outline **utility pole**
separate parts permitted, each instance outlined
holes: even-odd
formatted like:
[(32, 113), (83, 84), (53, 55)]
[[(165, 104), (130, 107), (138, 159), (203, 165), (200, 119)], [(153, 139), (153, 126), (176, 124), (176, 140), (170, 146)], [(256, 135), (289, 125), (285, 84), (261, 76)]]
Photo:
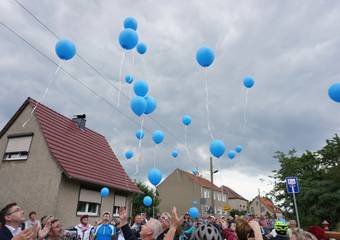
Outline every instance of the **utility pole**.
[(212, 214), (215, 215), (215, 209), (214, 196), (213, 181), (213, 175), (214, 173), (212, 160), (213, 160), (211, 156), (210, 158), (210, 171), (211, 185), (212, 183), (211, 190), (211, 200)]

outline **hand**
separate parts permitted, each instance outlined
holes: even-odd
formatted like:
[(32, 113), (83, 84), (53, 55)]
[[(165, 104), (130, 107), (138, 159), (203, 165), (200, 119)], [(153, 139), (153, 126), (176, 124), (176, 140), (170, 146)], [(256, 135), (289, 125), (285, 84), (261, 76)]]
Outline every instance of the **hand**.
[(43, 229), (39, 229), (38, 234), (38, 238), (41, 239), (47, 238), (46, 237), (50, 231), (51, 229), (51, 225), (52, 225), (51, 223), (53, 219), (54, 221), (54, 217), (49, 217)]
[(120, 207), (119, 210), (119, 214), (120, 222), (119, 226), (123, 226), (127, 224), (129, 222), (127, 221), (128, 217), (126, 211), (127, 210), (123, 207)]
[(250, 220), (252, 221), (248, 221), (250, 222), (248, 223), (250, 227), (251, 227), (255, 234), (256, 231), (261, 231), (260, 228), (260, 226), (258, 222), (254, 220)]
[(227, 229), (227, 225), (225, 221), (221, 219), (220, 221), (222, 229), (223, 230)]
[(177, 229), (178, 225), (179, 227), (180, 225), (181, 224), (177, 214), (177, 208), (175, 207), (173, 207), (172, 212), (171, 226)]
[(13, 236), (12, 240), (33, 240), (34, 238), (34, 229), (32, 228), (28, 228), (24, 230), (14, 237)]

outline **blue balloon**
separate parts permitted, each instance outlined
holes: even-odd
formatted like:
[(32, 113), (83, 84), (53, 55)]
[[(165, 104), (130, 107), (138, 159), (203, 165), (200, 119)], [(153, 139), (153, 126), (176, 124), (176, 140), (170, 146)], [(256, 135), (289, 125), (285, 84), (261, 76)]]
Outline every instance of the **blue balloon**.
[(191, 218), (198, 218), (200, 215), (199, 210), (195, 207), (191, 207), (188, 211), (189, 214)]
[(151, 197), (149, 196), (145, 196), (143, 199), (143, 204), (148, 207), (150, 207), (151, 206), (153, 201)]
[(139, 140), (144, 138), (144, 131), (143, 130), (139, 130), (135, 132), (137, 133), (135, 135), (138, 140), (139, 138)]
[(148, 174), (148, 179), (152, 185), (156, 186), (161, 182), (162, 178), (162, 174), (160, 170), (156, 168), (154, 168), (150, 170)]
[(149, 88), (147, 82), (143, 80), (140, 80), (134, 83), (134, 91), (136, 95), (142, 97), (146, 96), (146, 95), (148, 92)]
[(136, 32), (138, 24), (136, 19), (132, 17), (127, 17), (124, 21), (124, 23), (123, 24), (125, 29), (129, 28), (135, 30)]
[(144, 97), (147, 103), (147, 107), (145, 112), (143, 113), (145, 114), (149, 114), (153, 112), (156, 108), (157, 107), (157, 103), (155, 99), (156, 98), (154, 98), (151, 96), (146, 96)]
[(129, 28), (127, 28), (122, 31), (119, 36), (119, 42), (122, 48), (126, 49), (127, 50), (133, 49), (136, 46), (138, 42), (138, 37), (137, 32)]
[(108, 197), (110, 192), (108, 188), (107, 187), (103, 187), (100, 192), (100, 196), (104, 198)]
[(196, 168), (192, 169), (193, 176), (194, 175), (198, 175), (199, 174), (199, 170)]
[(126, 159), (131, 159), (134, 155), (133, 151), (129, 150), (125, 152), (125, 155)]
[(155, 131), (154, 131), (152, 136), (153, 140), (156, 144), (159, 144), (163, 141), (164, 137), (164, 133), (162, 131), (158, 130), (157, 130)]
[(178, 155), (178, 154), (177, 150), (173, 150), (171, 154), (172, 156), (172, 157), (176, 158)]
[(224, 154), (225, 150), (225, 146), (223, 142), (224, 141), (218, 140), (213, 140), (211, 144), (210, 145), (210, 151), (212, 155), (218, 158), (222, 156)]
[(196, 55), (196, 60), (200, 66), (201, 65), (203, 67), (209, 67), (213, 62), (215, 57), (214, 53), (212, 49), (207, 47), (202, 47), (198, 49)]
[(58, 57), (63, 60), (69, 60), (73, 58), (75, 56), (76, 52), (76, 47), (74, 43), (67, 39), (63, 39), (58, 41), (55, 47), (55, 51)]
[(131, 84), (133, 81), (133, 76), (128, 74), (128, 75), (125, 76), (125, 81), (129, 84)]
[(253, 78), (251, 77), (245, 77), (243, 81), (244, 86), (247, 88), (251, 88), (253, 87), (255, 82)]
[(236, 152), (234, 150), (230, 150), (228, 153), (229, 160), (230, 158), (231, 160), (236, 156)]
[(331, 85), (328, 91), (328, 94), (331, 99), (336, 102), (340, 102), (340, 83), (333, 83), (335, 84)]
[(138, 43), (136, 49), (137, 47), (137, 51), (139, 54), (143, 54), (142, 55), (146, 53), (147, 49), (147, 47), (145, 43), (141, 42)]
[(182, 119), (182, 123), (187, 126), (191, 124), (191, 117), (188, 115), (184, 115)]
[(132, 110), (137, 116), (141, 116), (145, 111), (147, 107), (147, 104), (146, 100), (142, 97), (138, 96), (134, 96), (131, 101), (130, 104), (130, 106)]
[(238, 154), (239, 153), (242, 151), (242, 146), (240, 145), (238, 145), (235, 150)]

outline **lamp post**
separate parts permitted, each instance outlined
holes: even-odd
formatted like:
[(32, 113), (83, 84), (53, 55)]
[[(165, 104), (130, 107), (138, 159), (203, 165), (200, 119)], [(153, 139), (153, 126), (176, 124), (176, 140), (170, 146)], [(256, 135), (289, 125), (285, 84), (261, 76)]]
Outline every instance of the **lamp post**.
[(219, 171), (217, 170), (213, 170), (213, 165), (212, 160), (213, 160), (211, 156), (210, 159), (210, 178), (212, 186), (211, 187), (211, 204), (212, 212), (211, 212), (214, 216), (215, 214), (215, 207), (214, 194), (213, 183), (214, 185), (213, 180), (213, 174), (217, 173)]

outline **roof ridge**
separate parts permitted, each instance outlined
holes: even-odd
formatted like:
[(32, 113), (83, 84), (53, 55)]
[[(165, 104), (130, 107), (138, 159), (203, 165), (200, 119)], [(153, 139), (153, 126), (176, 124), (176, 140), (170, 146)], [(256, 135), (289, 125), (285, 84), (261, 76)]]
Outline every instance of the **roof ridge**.
[[(37, 109), (40, 105), (41, 106), (54, 113), (68, 120), (73, 122), (72, 119), (56, 111), (49, 107), (34, 99), (30, 97), (27, 98), (27, 99), (29, 103), (33, 104), (33, 105), (37, 103)], [(104, 138), (105, 138), (105, 136), (85, 126), (85, 130), (91, 131), (91, 132), (100, 136)]]

